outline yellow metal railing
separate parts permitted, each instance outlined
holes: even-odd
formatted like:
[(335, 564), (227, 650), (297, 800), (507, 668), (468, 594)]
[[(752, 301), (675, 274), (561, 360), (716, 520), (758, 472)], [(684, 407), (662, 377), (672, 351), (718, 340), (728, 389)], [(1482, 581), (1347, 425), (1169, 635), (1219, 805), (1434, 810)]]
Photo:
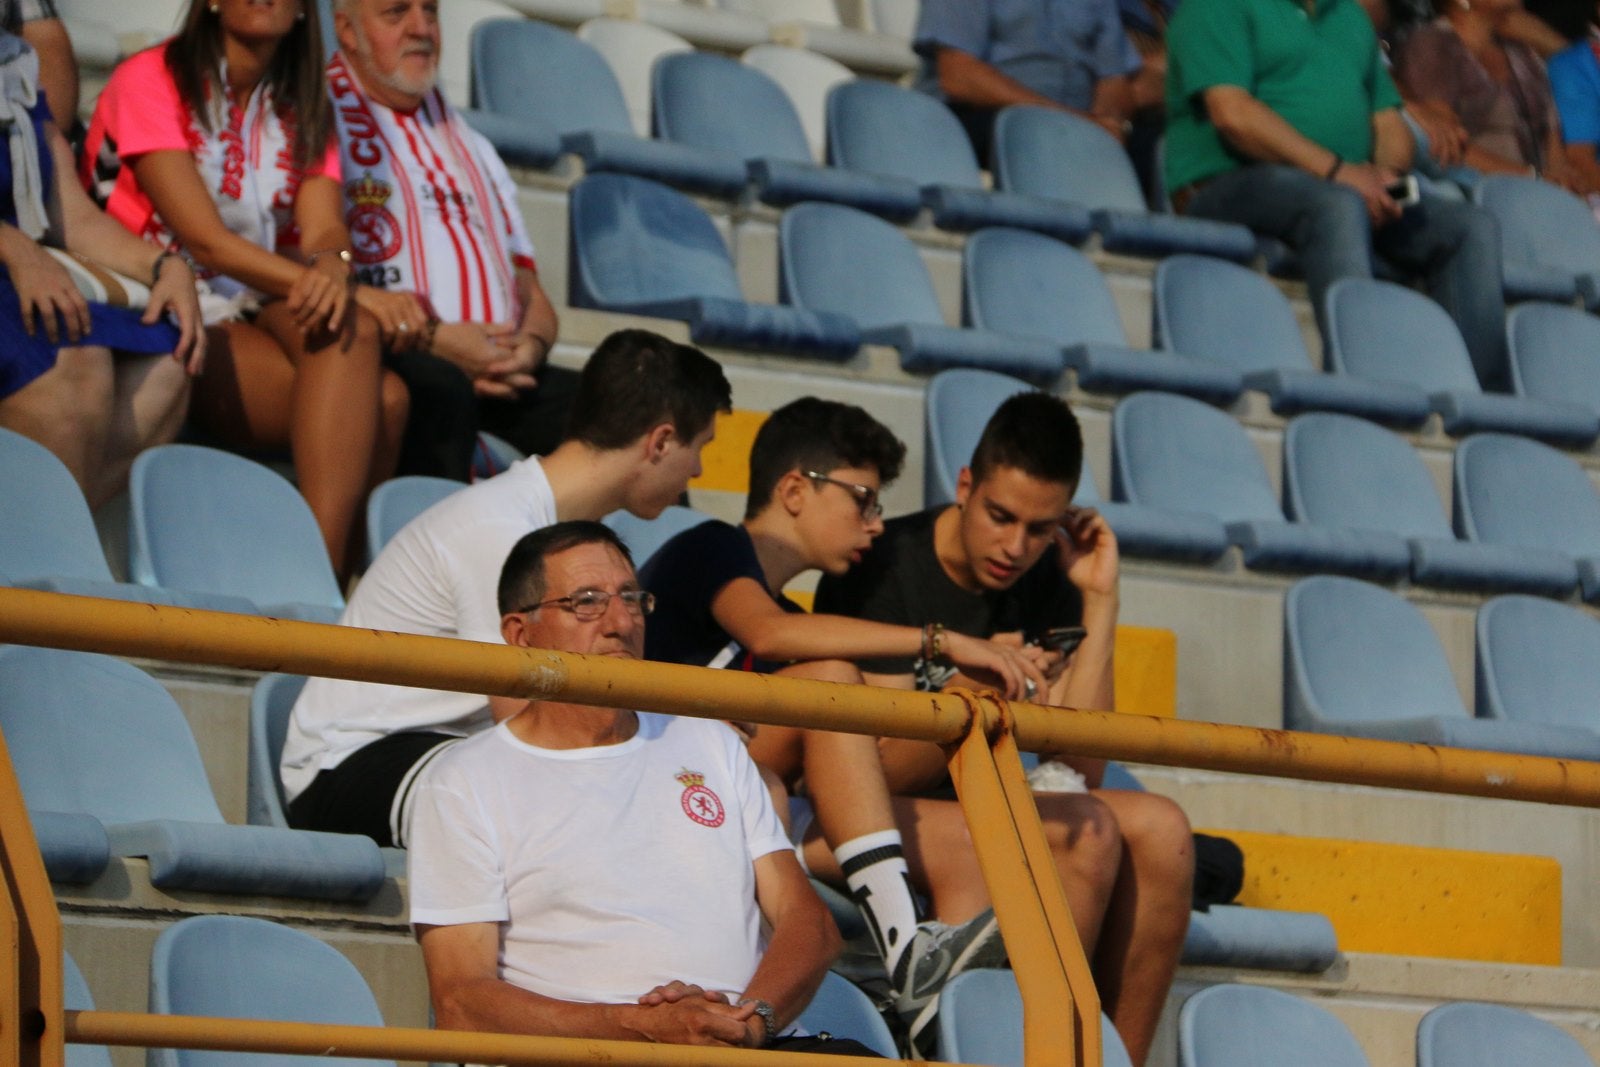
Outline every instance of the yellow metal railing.
[[(943, 744), (1022, 993), (1026, 1063), (1031, 1067), (1100, 1063), (1099, 1004), (1017, 755), (1018, 750), (1063, 750), (1142, 762), (1584, 806), (1600, 806), (1600, 764), (1176, 721), (1135, 715), (1010, 704), (991, 694), (923, 694), (615, 659), (0, 588), (0, 641), (168, 660), (658, 711), (927, 740)], [(0, 1004), (0, 1052), (27, 1066), (60, 1067), (62, 1041), (526, 1064), (603, 1062), (617, 1065), (780, 1063), (780, 1054), (641, 1045), (617, 1042), (217, 1020), (102, 1012), (62, 1012), (60, 921), (9, 759), (0, 739), (0, 869), (8, 889), (0, 913), (6, 973), (18, 995)], [(816, 1057), (781, 1054), (798, 1065)]]

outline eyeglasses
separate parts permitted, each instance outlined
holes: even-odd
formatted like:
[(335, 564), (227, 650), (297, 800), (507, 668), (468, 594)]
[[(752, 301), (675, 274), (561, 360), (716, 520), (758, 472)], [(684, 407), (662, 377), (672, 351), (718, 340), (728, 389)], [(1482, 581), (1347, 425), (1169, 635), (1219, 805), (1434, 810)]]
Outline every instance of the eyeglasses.
[(582, 621), (594, 621), (604, 616), (614, 596), (622, 601), (625, 608), (632, 614), (646, 616), (653, 612), (656, 602), (655, 594), (642, 590), (626, 590), (615, 594), (602, 590), (581, 590), (567, 596), (547, 600), (516, 609), (516, 613), (528, 613), (545, 606), (556, 605), (569, 612)]
[(851, 494), (855, 501), (863, 521), (871, 522), (879, 518), (884, 510), (878, 499), (878, 490), (865, 485), (839, 480), (816, 471), (807, 470), (802, 472), (803, 476), (815, 482), (827, 483), (843, 488)]

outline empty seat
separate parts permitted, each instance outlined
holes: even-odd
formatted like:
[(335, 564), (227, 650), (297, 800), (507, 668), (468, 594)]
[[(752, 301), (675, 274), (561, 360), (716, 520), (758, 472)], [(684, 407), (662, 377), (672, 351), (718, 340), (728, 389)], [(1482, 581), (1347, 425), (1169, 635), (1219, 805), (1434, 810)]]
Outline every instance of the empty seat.
[(389, 479), (372, 491), (368, 499), (366, 511), (366, 527), (368, 560), (375, 559), (386, 543), (407, 524), (434, 504), (464, 487), (464, 483), (438, 477), (413, 475)]
[(1477, 434), (1457, 446), (1453, 475), (1456, 532), (1462, 538), (1516, 548), (1528, 558), (1529, 564), (1548, 568), (1552, 583), (1575, 572), (1585, 600), (1600, 599), (1600, 497), (1586, 472), (1575, 460), (1539, 442), (1498, 434)]
[(603, 17), (585, 22), (576, 32), (579, 39), (593, 46), (606, 61), (616, 79), (625, 101), (634, 132), (641, 137), (651, 137), (653, 117), (652, 96), (653, 64), (662, 56), (692, 51), (694, 47), (681, 37), (664, 29), (634, 20)]
[(1555, 1024), (1536, 1018), (1528, 1012), (1502, 1005), (1478, 1003), (1457, 1003), (1439, 1006), (1426, 1014), (1418, 1026), (1416, 1051), (1418, 1067), (1501, 1067), (1512, 1064), (1538, 1065), (1542, 1067), (1594, 1067), (1594, 1062), (1578, 1041)]
[(1392, 557), (1399, 572), (1408, 571), (1413, 582), (1423, 585), (1473, 590), (1542, 592), (1559, 595), (1572, 589), (1571, 570), (1555, 575), (1518, 549), (1456, 538), (1433, 480), (1415, 450), (1404, 440), (1384, 428), (1353, 416), (1310, 412), (1293, 419), (1283, 437), (1283, 500), (1290, 519), (1342, 530), (1371, 542), (1372, 550)]
[(832, 0), (722, 0), (722, 7), (749, 13), (765, 20), (769, 26), (774, 41), (819, 53), (857, 70), (895, 77), (915, 71), (919, 61), (905, 38), (844, 25)]
[(345, 603), (316, 521), (304, 499), (286, 479), (265, 466), (238, 455), (193, 445), (167, 445), (144, 452), (134, 462), (130, 482), (129, 571), (143, 585), (206, 595), (244, 597), (266, 614), (323, 622), (336, 622)]
[(925, 404), (924, 507), (947, 505), (955, 501), (957, 476), (961, 468), (968, 465), (984, 428), (1002, 402), (1018, 393), (1032, 391), (1033, 387), (1015, 378), (990, 371), (954, 368), (935, 375), (928, 384)]
[[(96, 1010), (94, 1000), (81, 972), (70, 954), (63, 953), (63, 1005), (66, 1010), (87, 1011)], [(109, 1051), (105, 1046), (70, 1043), (65, 1046), (65, 1067), (112, 1067)]]
[[(1023, 1067), (1023, 1006), (1015, 975), (1009, 970), (979, 969), (963, 972), (949, 981), (941, 991), (937, 1021), (939, 1058), (948, 1062), (991, 1064), (997, 1067)], [(1102, 1061), (1105, 1067), (1131, 1067), (1130, 1057), (1109, 1018), (1101, 1014)]]
[(825, 973), (820, 987), (806, 1008), (795, 1021), (797, 1025), (813, 1033), (827, 1033), (838, 1038), (849, 1038), (860, 1042), (886, 1058), (898, 1060), (899, 1054), (892, 1035), (882, 1017), (864, 992), (839, 974), (830, 971)]
[(1187, 999), (1179, 1013), (1178, 1060), (1180, 1067), (1278, 1067), (1291, 1063), (1299, 1067), (1368, 1067), (1368, 1061), (1349, 1029), (1328, 1011), (1303, 998), (1265, 987), (1230, 984), (1206, 988)]
[(787, 210), (780, 221), (780, 294), (784, 302), (801, 308), (847, 316), (861, 328), (864, 340), (898, 348), (902, 368), (914, 372), (934, 371), (954, 366), (977, 366), (1034, 380), (1053, 380), (1063, 367), (1060, 348), (1050, 342), (946, 325), (928, 272), (912, 242), (901, 232), (881, 219), (847, 207), (809, 202)]
[(105, 656), (10, 646), (0, 651), (0, 721), (29, 809), (82, 814), (98, 819), (106, 828), (112, 854), (148, 858), (150, 882), (159, 888), (349, 900), (370, 898), (384, 882), (383, 860), (372, 840), (363, 837), (225, 824), (217, 807), (196, 742), (180, 709), (159, 682), (128, 664)]
[(847, 358), (859, 348), (862, 337), (854, 322), (829, 311), (750, 303), (743, 299), (730, 255), (709, 216), (687, 196), (650, 181), (624, 175), (602, 174), (588, 176), (572, 189), (568, 202), (573, 245), (569, 274), (572, 305), (685, 320), (696, 344), (791, 352), (836, 359)]
[(1591, 308), (1600, 300), (1600, 229), (1587, 203), (1562, 188), (1540, 179), (1506, 175), (1488, 175), (1473, 190), (1474, 201), (1495, 216), (1501, 232), (1504, 292), (1508, 302), (1530, 299), (1569, 302), (1577, 295)]
[(1595, 734), (1600, 732), (1600, 633), (1600, 621), (1578, 609), (1539, 598), (1513, 595), (1495, 598), (1479, 609), (1476, 625), (1476, 710), (1479, 717), (1524, 722), (1536, 722)]
[[(500, 0), (453, 0), (449, 19), (441, 21), (437, 84), (449, 101), (458, 108), (467, 108), (472, 102), (471, 53), (471, 38), (478, 23), (494, 19), (516, 19), (520, 17), (517, 11)], [(324, 48), (329, 51), (334, 46), (325, 41)]]
[(1012, 229), (990, 228), (970, 236), (963, 252), (964, 308), (969, 325), (1010, 334), (1047, 338), (1063, 346), (1065, 364), (1075, 371), (1078, 385), (1088, 390), (1120, 392), (1148, 388), (1184, 393), (1223, 404), (1235, 400), (1245, 387), (1240, 373), (1231, 367), (1166, 351), (1141, 351), (1130, 348), (1114, 298), (1105, 279), (1084, 254), (1047, 236)]
[(1345, 278), (1332, 284), (1325, 297), (1329, 363), (1336, 369), (1363, 380), (1405, 382), (1426, 392), (1447, 433), (1458, 435), (1492, 429), (1571, 444), (1589, 444), (1600, 432), (1600, 414), (1566, 400), (1548, 401), (1484, 392), (1460, 334), (1447, 312), (1427, 296), (1396, 284), (1372, 279)]
[(700, 154), (735, 179), (726, 192), (735, 193), (750, 181), (759, 200), (779, 207), (807, 199), (847, 204), (899, 221), (911, 219), (920, 209), (920, 194), (912, 182), (820, 166), (813, 161), (798, 114), (779, 85), (759, 70), (721, 55), (687, 53), (662, 57), (652, 70), (656, 135)]
[(867, 174), (891, 176), (917, 185), (937, 227), (964, 232), (985, 226), (1013, 226), (1047, 233), (1072, 242), (1082, 242), (1092, 231), (1093, 223), (1088, 210), (1075, 204), (1016, 193), (985, 190), (979, 164), (967, 133), (953, 113), (933, 96), (884, 82), (862, 79), (837, 85), (827, 97), (829, 156), (834, 165)]
[(826, 104), (829, 91), (836, 85), (854, 78), (852, 70), (835, 60), (803, 49), (784, 45), (762, 44), (745, 51), (740, 60), (769, 76), (788, 96), (801, 123), (813, 161), (821, 163), (827, 159)]
[(1346, 578), (1319, 575), (1293, 584), (1285, 600), (1284, 668), (1285, 722), (1291, 729), (1517, 753), (1589, 759), (1600, 758), (1600, 734), (1540, 723), (1474, 718), (1464, 706), (1437, 636), (1416, 606), (1387, 590)]
[(603, 520), (627, 545), (636, 569), (641, 568), (660, 547), (677, 534), (710, 520), (712, 516), (691, 507), (671, 505), (653, 520), (642, 519), (622, 509), (605, 516)]
[(1182, 961), (1185, 965), (1259, 969), (1306, 973), (1322, 972), (1338, 961), (1337, 936), (1330, 919), (1324, 914), (1232, 905), (1214, 905), (1206, 912), (1192, 911), (1183, 946)]
[(294, 705), (307, 681), (303, 676), (274, 673), (262, 676), (252, 691), (250, 706), (247, 787), (247, 816), (249, 824), (285, 828), (289, 826), (285, 813), (286, 803), (278, 770), (288, 724)]
[[(150, 965), (149, 1011), (161, 1014), (374, 1027), (385, 1024), (370, 987), (357, 969), (337, 950), (308, 933), (262, 919), (222, 915), (198, 915), (173, 923), (156, 938)], [(147, 1067), (237, 1067), (241, 1062), (269, 1067), (293, 1067), (306, 1061), (301, 1057), (280, 1055), (243, 1055), (231, 1052), (151, 1048)], [(393, 1061), (353, 1059), (340, 1061), (358, 1067), (394, 1067)]]
[(698, 3), (693, 0), (630, 0), (630, 16), (678, 34), (699, 48), (735, 54), (744, 49), (769, 41), (772, 32), (765, 20), (748, 13)]
[(1134, 168), (1120, 142), (1092, 121), (1063, 111), (1031, 106), (1011, 106), (999, 112), (994, 127), (993, 167), (997, 186), (1008, 191), (1072, 202), (1090, 208), (1106, 250), (1149, 256), (1162, 256), (1179, 252), (1195, 252), (1247, 263), (1256, 257), (1257, 241), (1250, 229), (1236, 224), (1152, 213), (1148, 210)]
[(1396, 382), (1376, 382), (1318, 371), (1313, 365), (1298, 322), (1286, 297), (1269, 279), (1244, 267), (1207, 257), (1172, 256), (1158, 265), (1154, 286), (1155, 322), (1159, 343), (1190, 356), (1227, 366), (1242, 374), (1246, 387), (1267, 393), (1273, 411), (1286, 417), (1307, 410), (1341, 411), (1396, 425), (1419, 426), (1430, 411), (1426, 395), (1417, 387)]
[(1542, 303), (1525, 303), (1507, 311), (1507, 329), (1511, 384), (1516, 395), (1539, 401), (1576, 403), (1600, 415), (1600, 318), (1573, 307)]
[(105, 828), (98, 819), (83, 813), (29, 809), (29, 818), (48, 877), (53, 882), (72, 884), (86, 884), (95, 881), (110, 863), (110, 842)]
[(872, 27), (877, 31), (910, 43), (914, 36), (920, 5), (919, 0), (870, 0), (867, 10), (871, 18)]

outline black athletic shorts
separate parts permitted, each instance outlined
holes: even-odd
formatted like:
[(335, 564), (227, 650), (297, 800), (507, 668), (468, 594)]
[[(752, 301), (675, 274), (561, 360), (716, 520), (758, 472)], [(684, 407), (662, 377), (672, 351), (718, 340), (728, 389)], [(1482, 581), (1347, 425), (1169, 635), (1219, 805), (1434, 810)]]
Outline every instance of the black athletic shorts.
[(286, 814), (291, 826), (300, 829), (367, 835), (381, 846), (404, 846), (404, 815), (419, 771), (446, 745), (461, 739), (457, 736), (431, 732), (402, 732), (377, 740), (351, 754), (337, 766), (320, 772), (313, 781), (290, 805)]

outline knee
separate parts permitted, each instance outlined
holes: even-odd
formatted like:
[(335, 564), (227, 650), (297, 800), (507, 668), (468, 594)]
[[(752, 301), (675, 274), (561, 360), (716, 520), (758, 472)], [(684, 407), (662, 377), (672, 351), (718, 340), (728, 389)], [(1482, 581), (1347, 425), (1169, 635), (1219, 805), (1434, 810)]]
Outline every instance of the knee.
[(408, 388), (398, 375), (391, 371), (386, 371), (383, 375), (381, 385), (381, 407), (384, 424), (391, 426), (401, 426), (408, 420), (410, 409), (410, 394)]
[(372, 360), (375, 366), (381, 359), (382, 340), (380, 327), (376, 318), (364, 310), (352, 307), (351, 311), (346, 313), (355, 315), (349, 335), (350, 341), (348, 345), (349, 352), (362, 358)]
[(1114, 878), (1122, 856), (1124, 836), (1115, 813), (1104, 801), (1090, 795), (1081, 794), (1061, 798), (1047, 807), (1041, 803), (1041, 811), (1047, 836), (1053, 847), (1072, 856), (1076, 865), (1082, 868), (1106, 872), (1107, 879)]
[(1369, 217), (1366, 202), (1360, 194), (1347, 186), (1332, 182), (1321, 182), (1311, 187), (1312, 191), (1306, 202), (1308, 224), (1314, 231), (1345, 234), (1366, 234), (1369, 230)]

